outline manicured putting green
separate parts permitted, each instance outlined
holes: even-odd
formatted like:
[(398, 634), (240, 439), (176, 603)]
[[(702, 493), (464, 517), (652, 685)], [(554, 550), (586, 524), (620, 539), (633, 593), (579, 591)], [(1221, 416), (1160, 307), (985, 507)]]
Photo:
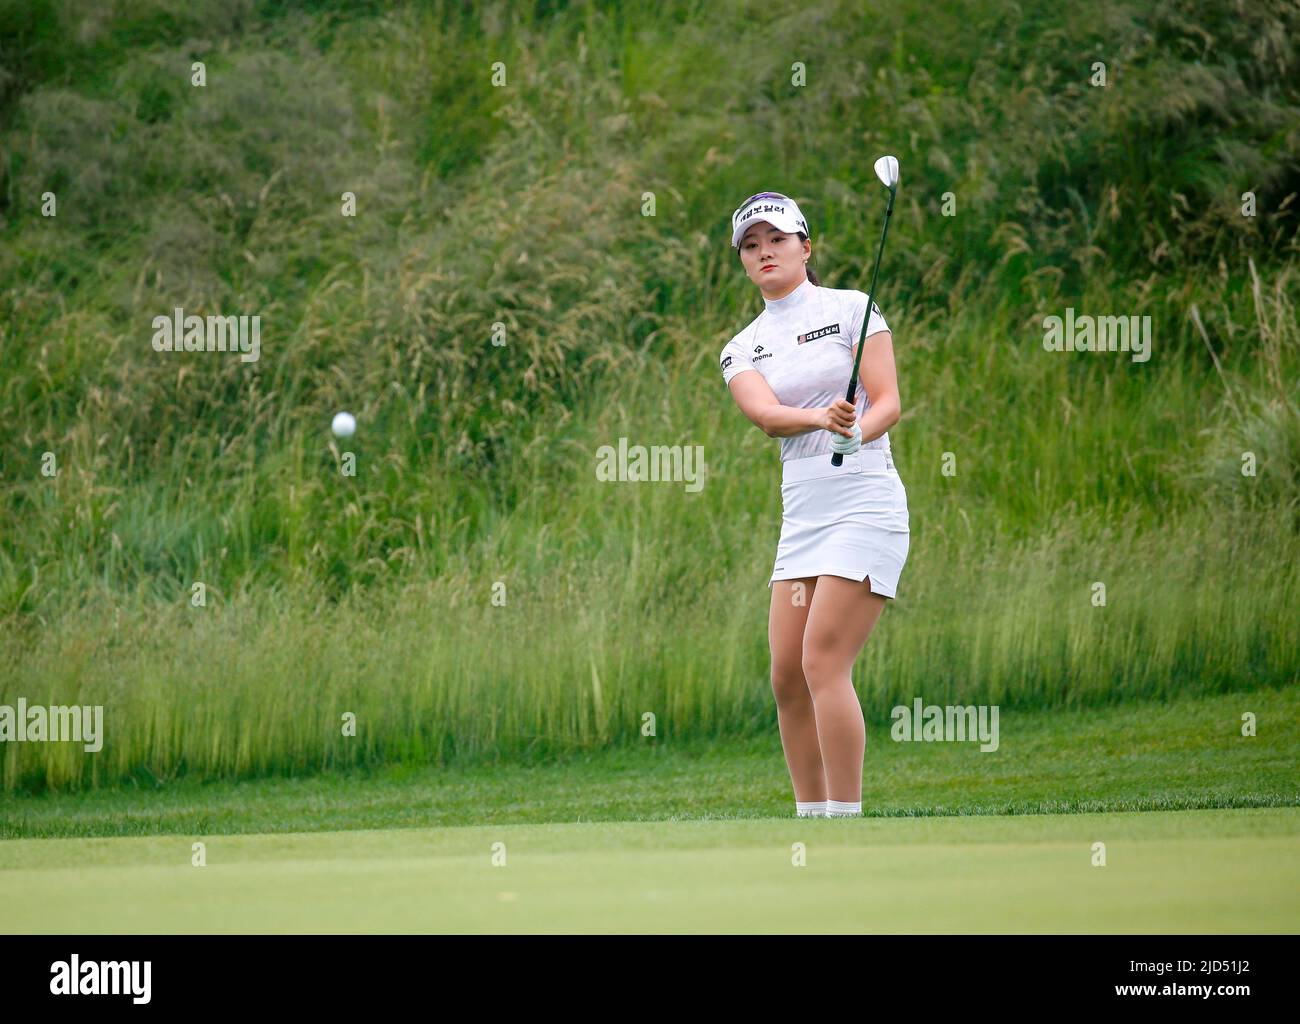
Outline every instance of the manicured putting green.
[[(1294, 932), (1300, 929), (1300, 808), (1282, 808), (994, 817), (710, 820), (471, 827), (269, 835), (16, 840), (0, 844), (0, 901), (4, 932), (565, 932)], [(191, 842), (205, 841), (207, 867), (191, 867)], [(1106, 843), (1106, 866), (1093, 867), (1093, 843)], [(493, 847), (504, 843), (505, 866), (493, 866)], [(796, 844), (801, 844), (807, 866), (795, 866)]]

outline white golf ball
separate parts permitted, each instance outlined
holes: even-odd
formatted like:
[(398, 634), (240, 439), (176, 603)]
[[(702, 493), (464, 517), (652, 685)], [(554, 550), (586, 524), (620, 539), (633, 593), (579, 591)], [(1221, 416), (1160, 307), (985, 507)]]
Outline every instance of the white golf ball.
[(352, 436), (356, 428), (356, 421), (352, 414), (345, 412), (339, 412), (334, 417), (332, 423), (332, 431), (337, 437), (344, 438)]

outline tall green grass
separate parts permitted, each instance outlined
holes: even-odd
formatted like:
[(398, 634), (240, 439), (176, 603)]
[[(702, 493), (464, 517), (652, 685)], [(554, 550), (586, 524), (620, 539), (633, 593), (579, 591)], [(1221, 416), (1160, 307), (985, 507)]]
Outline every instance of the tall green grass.
[[(904, 174), (878, 299), (893, 328), (904, 414), (890, 436), (912, 508), (912, 549), (899, 594), (856, 667), (866, 700), (955, 697), (1050, 705), (1293, 682), (1300, 473), (1296, 243), (1297, 12), (1287, 5), (1114, 4), (1099, 12), (1047, 4), (887, 5), (865, 20), (855, 4), (412, 6), (145, 3), (103, 14), (55, 2), (0, 9), (0, 403), (15, 425), (0, 441), (0, 702), (104, 703), (111, 727), (104, 754), (86, 759), (67, 746), (9, 744), (0, 754), (5, 785), (58, 787), (152, 775), (277, 773), (375, 760), (523, 755), (628, 739), (651, 711), (665, 736), (770, 729), (765, 588), (781, 517), (776, 444), (744, 421), (716, 375), (717, 350), (762, 308), (726, 242), (730, 209), (762, 187), (791, 191), (813, 219), (814, 261), (826, 286), (865, 289), (883, 207), (870, 162), (882, 150), (898, 153)], [(153, 353), (149, 320), (179, 304), (188, 312), (261, 314), (263, 359)], [(1044, 352), (1042, 319), (1069, 306), (1081, 313), (1152, 316), (1153, 358)], [(625, 435), (632, 444), (703, 445), (706, 485), (598, 483), (595, 451)], [(341, 445), (326, 430), (338, 408), (358, 414), (358, 436)], [(1110, 85), (1089, 86), (1092, 61), (1107, 60)], [(357, 477), (340, 475), (340, 447), (358, 454)], [(209, 607), (188, 606), (193, 581), (209, 586)], [(194, 59), (208, 63), (207, 88), (188, 84)], [(343, 710), (358, 714), (357, 738), (339, 735)], [(44, 191), (58, 194), (58, 217), (38, 215)], [(357, 194), (358, 217), (339, 216), (342, 192)], [(38, 474), (45, 451), (62, 467), (53, 480)], [(1246, 190), (1257, 193), (1259, 216), (1240, 216)], [(496, 60), (507, 65), (507, 88), (488, 83)], [(806, 63), (807, 86), (790, 86), (793, 61)], [(1107, 607), (1090, 604), (1092, 583), (1106, 583)]]
[[(5, 744), (5, 783), (37, 787), (169, 778), (183, 772), (225, 777), (306, 771), (371, 762), (542, 756), (598, 744), (635, 744), (691, 736), (749, 735), (772, 728), (765, 627), (770, 529), (764, 524), (731, 564), (717, 557), (706, 572), (674, 543), (697, 516), (682, 517), (676, 501), (629, 495), (605, 499), (613, 526), (577, 545), (588, 557), (584, 567), (557, 560), (536, 537), (516, 536), (463, 571), (372, 591), (331, 606), (308, 588), (271, 590), (201, 610), (177, 605), (91, 610), (74, 628), (47, 631), (30, 649), (0, 651), (13, 667), (5, 697), (104, 706), (106, 746), (95, 756), (72, 744)], [(1008, 707), (1094, 706), (1136, 697), (1169, 697), (1294, 684), (1298, 652), (1293, 610), (1300, 596), (1296, 559), (1278, 559), (1289, 530), (1267, 519), (1249, 534), (1230, 516), (1194, 516), (1168, 529), (1134, 533), (1122, 521), (1096, 529), (1060, 516), (1034, 542), (995, 544), (920, 531), (904, 579), (904, 599), (891, 606), (854, 669), (858, 692), (877, 716), (918, 696), (931, 703), (988, 702)], [(505, 583), (505, 605), (493, 605), (491, 584)], [(343, 735), (346, 712), (356, 715), (356, 736)], [(1106, 604), (1095, 606), (1093, 583), (1105, 583)], [(641, 734), (652, 714), (655, 740)]]

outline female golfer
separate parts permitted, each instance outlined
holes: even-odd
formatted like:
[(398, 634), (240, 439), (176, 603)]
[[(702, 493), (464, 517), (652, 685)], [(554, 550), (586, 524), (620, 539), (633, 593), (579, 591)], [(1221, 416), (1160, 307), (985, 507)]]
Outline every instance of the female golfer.
[[(810, 266), (810, 228), (796, 204), (784, 194), (765, 192), (749, 198), (732, 215), (732, 240), (747, 274), (763, 295), (765, 310), (722, 348), (721, 374), (743, 413), (769, 436), (780, 438), (783, 518), (770, 586), (769, 637), (779, 728), (799, 816), (851, 816), (860, 814), (865, 737), (864, 717), (851, 680), (851, 667), (871, 633), (889, 597), (893, 599), (909, 547), (909, 519), (905, 489), (893, 464), (886, 430), (900, 419), (900, 404), (890, 331), (874, 302), (866, 332), (855, 407), (844, 400), (868, 299), (862, 291), (822, 288)], [(838, 468), (830, 460), (837, 450), (845, 457)]]

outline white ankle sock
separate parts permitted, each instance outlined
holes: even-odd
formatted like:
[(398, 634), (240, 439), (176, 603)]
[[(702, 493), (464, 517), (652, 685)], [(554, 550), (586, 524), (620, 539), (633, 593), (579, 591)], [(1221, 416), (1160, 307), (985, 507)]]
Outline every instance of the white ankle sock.
[(796, 801), (796, 806), (797, 816), (801, 817), (808, 816), (825, 816), (827, 808), (827, 800), (806, 802)]
[(861, 815), (861, 802), (843, 802), (829, 799), (826, 803), (826, 817), (849, 816)]

